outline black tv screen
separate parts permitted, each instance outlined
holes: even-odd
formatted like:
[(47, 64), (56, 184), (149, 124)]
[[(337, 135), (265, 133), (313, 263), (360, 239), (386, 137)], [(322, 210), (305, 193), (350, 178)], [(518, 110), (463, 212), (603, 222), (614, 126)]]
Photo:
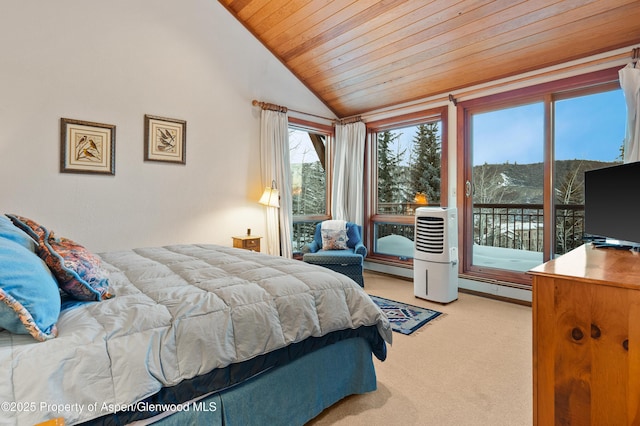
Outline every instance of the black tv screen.
[(620, 245), (640, 245), (640, 162), (633, 162), (589, 171), (585, 171), (584, 190), (584, 205), (585, 223), (584, 231), (592, 237), (600, 237), (606, 239), (619, 240)]

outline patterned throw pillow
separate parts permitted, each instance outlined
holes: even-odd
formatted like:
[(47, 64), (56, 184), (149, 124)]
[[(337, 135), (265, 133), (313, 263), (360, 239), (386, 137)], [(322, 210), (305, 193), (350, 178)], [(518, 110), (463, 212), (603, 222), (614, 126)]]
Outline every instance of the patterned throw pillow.
[(66, 293), (77, 300), (90, 301), (99, 301), (113, 297), (108, 291), (108, 272), (102, 268), (100, 259), (80, 244), (66, 238), (57, 238), (54, 233), (30, 219), (15, 215), (7, 215), (14, 223), (39, 242), (36, 252), (46, 263), (55, 276), (59, 287)]
[(322, 229), (321, 233), (323, 245), (322, 250), (343, 250), (347, 249), (347, 234), (346, 229), (334, 230), (336, 229)]
[(56, 277), (60, 288), (75, 299), (89, 301), (95, 300), (99, 301), (113, 297), (108, 291), (108, 272), (102, 268), (100, 259), (81, 245), (67, 238), (56, 238), (51, 234), (50, 238), (45, 241), (46, 250), (38, 253), (45, 261)]

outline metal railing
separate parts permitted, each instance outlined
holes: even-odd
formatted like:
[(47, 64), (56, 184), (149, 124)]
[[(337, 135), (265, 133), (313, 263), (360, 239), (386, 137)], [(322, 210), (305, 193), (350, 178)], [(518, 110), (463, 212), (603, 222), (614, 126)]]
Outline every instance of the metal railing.
[(526, 204), (475, 204), (473, 219), (473, 240), (476, 245), (529, 250), (530, 251), (543, 251), (543, 206)]
[(383, 215), (398, 215), (411, 216), (415, 215), (415, 210), (420, 207), (426, 207), (426, 205), (414, 202), (406, 202), (402, 203), (378, 203), (378, 214)]
[[(475, 204), (473, 221), (474, 229), (473, 239), (475, 244), (539, 252), (543, 251), (544, 224), (543, 219), (543, 205), (539, 204)], [(555, 253), (563, 254), (582, 244), (584, 228), (584, 205), (573, 205), (557, 204), (555, 208)]]
[[(543, 248), (544, 225), (543, 220), (543, 204), (475, 204), (473, 211), (473, 242), (479, 245), (542, 252)], [(583, 244), (584, 222), (584, 205), (566, 205), (555, 205), (555, 253), (563, 254)], [(294, 251), (301, 251), (303, 246), (312, 241), (316, 224), (320, 221), (303, 221), (293, 223), (293, 245)], [(412, 224), (395, 223), (385, 220), (385, 222), (376, 224), (376, 239), (389, 235), (400, 235), (413, 241), (414, 228)], [(403, 212), (402, 216), (413, 215), (419, 205), (412, 203), (385, 203), (384, 208), (385, 213), (396, 212)]]
[(573, 249), (578, 247), (584, 243), (584, 204), (577, 205), (574, 204), (570, 205), (556, 205), (555, 208), (555, 254), (563, 254)]
[(317, 220), (306, 220), (302, 221), (293, 221), (292, 244), (293, 252), (298, 253), (302, 252), (304, 246), (312, 242), (314, 237), (315, 230), (317, 223), (322, 222)]

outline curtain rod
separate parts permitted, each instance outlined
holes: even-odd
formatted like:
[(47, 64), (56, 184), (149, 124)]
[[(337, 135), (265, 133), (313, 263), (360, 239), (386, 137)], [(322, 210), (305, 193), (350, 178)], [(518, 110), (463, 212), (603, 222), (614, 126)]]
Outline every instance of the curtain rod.
[(288, 108), (274, 104), (253, 100), (252, 103), (253, 106), (258, 106), (264, 110), (271, 110), (280, 112), (284, 113), (288, 112)]
[(340, 119), (330, 118), (310, 113), (299, 111), (282, 106), (270, 103), (253, 100), (252, 103), (253, 106), (258, 106), (263, 109), (277, 111), (285, 113), (289, 111), (304, 115), (309, 116), (320, 118), (331, 122), (334, 124), (341, 124), (341, 125), (354, 123), (362, 120), (360, 115), (355, 116), (347, 117)]
[(360, 115), (356, 115), (358, 116), (352, 116), (337, 120), (334, 120), (334, 123), (342, 125), (350, 124), (362, 121), (362, 119)]

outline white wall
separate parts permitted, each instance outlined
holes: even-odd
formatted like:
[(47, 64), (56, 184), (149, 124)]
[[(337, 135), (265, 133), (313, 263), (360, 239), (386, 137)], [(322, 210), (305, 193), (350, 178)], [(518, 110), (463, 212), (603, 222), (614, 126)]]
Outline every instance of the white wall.
[[(96, 251), (176, 243), (209, 242), (231, 246), (231, 237), (252, 228), (253, 234), (264, 235), (264, 210), (257, 202), (262, 190), (259, 161), (259, 110), (251, 105), (252, 99), (276, 103), (307, 112), (332, 117), (332, 113), (215, 0), (109, 0), (33, 0), (25, 2), (3, 0), (0, 24), (0, 212), (25, 215)], [(61, 117), (116, 125), (116, 176), (59, 173)], [(144, 114), (187, 120), (186, 165), (143, 162)]]

